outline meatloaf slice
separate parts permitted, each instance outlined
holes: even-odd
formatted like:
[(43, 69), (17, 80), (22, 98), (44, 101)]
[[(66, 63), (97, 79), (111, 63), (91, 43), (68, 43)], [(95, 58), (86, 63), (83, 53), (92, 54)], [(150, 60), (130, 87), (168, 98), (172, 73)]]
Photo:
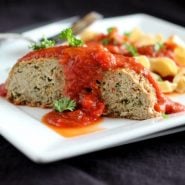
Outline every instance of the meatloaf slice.
[(13, 68), (10, 73), (6, 83), (7, 93), (7, 98), (15, 104), (24, 105), (43, 107), (51, 107), (54, 100), (59, 99), (62, 95), (62, 90), (64, 86), (64, 78), (62, 70), (62, 67), (58, 65), (58, 60), (54, 58), (39, 58), (37, 59), (33, 59), (31, 60), (18, 62)]
[(129, 69), (118, 69), (113, 72), (111, 71), (106, 72), (101, 83), (101, 94), (107, 108), (107, 110), (106, 114), (115, 117), (123, 117), (131, 119), (135, 119), (139, 120), (152, 118), (160, 115), (160, 113), (155, 111), (154, 106), (157, 101), (157, 100), (154, 88), (142, 74), (138, 74), (134, 71)]
[[(65, 84), (65, 77), (61, 65), (56, 58), (35, 58), (35, 59), (18, 62), (13, 68), (10, 73), (8, 79), (6, 83), (7, 93), (7, 98), (15, 104), (43, 107), (51, 107), (54, 100), (58, 99), (63, 96), (64, 92), (63, 92)], [(114, 69), (116, 70), (106, 71), (104, 74), (103, 80), (100, 83), (100, 88), (101, 96), (105, 103), (106, 107), (106, 115), (116, 117), (124, 117), (132, 119), (136, 119), (140, 120), (155, 117), (160, 114), (154, 110), (154, 106), (157, 101), (154, 88), (152, 86), (149, 82), (142, 74), (138, 74), (132, 70), (128, 69)]]

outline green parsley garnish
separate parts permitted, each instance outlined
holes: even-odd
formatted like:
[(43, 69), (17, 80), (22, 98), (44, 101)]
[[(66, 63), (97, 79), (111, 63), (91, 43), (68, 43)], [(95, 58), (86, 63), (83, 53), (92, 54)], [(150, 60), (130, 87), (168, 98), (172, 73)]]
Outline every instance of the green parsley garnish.
[(154, 49), (156, 52), (157, 52), (161, 50), (164, 46), (164, 44), (159, 42), (157, 42), (156, 44), (155, 42)]
[(163, 119), (168, 119), (169, 117), (169, 115), (164, 113), (162, 115)]
[(39, 43), (35, 43), (30, 46), (31, 49), (36, 50), (43, 49), (44, 48), (48, 48), (54, 46), (55, 46), (55, 41), (51, 40), (48, 39), (44, 37)]
[(103, 45), (108, 45), (110, 41), (110, 40), (106, 38), (101, 41)]
[(125, 47), (129, 53), (130, 52), (132, 55), (133, 56), (138, 56), (137, 48), (136, 48), (132, 45), (127, 43), (126, 42)]
[(124, 35), (128, 37), (131, 35), (131, 32), (124, 32)]
[(65, 97), (63, 98), (62, 98), (58, 100), (54, 101), (54, 102), (53, 106), (56, 111), (61, 112), (62, 112), (66, 110), (72, 111), (74, 110), (76, 106), (76, 102), (75, 101), (70, 99), (71, 98)]
[(82, 46), (84, 44), (82, 40), (80, 39), (78, 39), (75, 37), (71, 28), (66, 28), (68, 29), (63, 30), (60, 34), (59, 38), (65, 40), (67, 40), (69, 45), (69, 46), (73, 46), (77, 47), (78, 46)]
[(107, 29), (108, 34), (110, 34), (115, 28), (116, 27), (111, 27)]

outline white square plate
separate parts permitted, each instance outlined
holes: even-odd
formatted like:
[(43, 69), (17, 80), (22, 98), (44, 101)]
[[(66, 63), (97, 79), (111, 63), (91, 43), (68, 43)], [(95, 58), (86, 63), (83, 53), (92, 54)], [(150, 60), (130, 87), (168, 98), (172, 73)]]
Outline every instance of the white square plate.
[[(48, 110), (13, 105), (3, 98), (0, 98), (0, 133), (17, 148), (33, 161), (45, 163), (74, 156), (99, 150), (110, 147), (135, 141), (142, 138), (147, 138), (159, 132), (178, 127), (185, 124), (185, 118), (184, 113), (172, 114), (168, 119), (158, 118), (142, 121), (137, 121), (125, 119), (115, 119), (105, 118), (103, 122), (99, 126), (99, 130), (95, 132), (71, 138), (65, 138), (55, 132), (41, 122), (41, 118)], [(179, 35), (183, 40), (185, 35), (185, 30), (184, 28), (168, 22), (143, 14), (136, 14), (134, 15), (124, 16), (106, 19), (97, 22), (91, 26), (92, 30), (101, 32), (112, 26), (116, 26), (123, 31), (128, 31), (135, 27), (139, 27), (146, 32), (155, 33), (161, 33), (166, 37), (173, 34)], [(7, 77), (9, 69), (16, 61), (20, 57), (28, 51), (28, 43), (21, 41), (17, 41), (15, 42), (9, 41), (0, 46), (1, 55), (0, 56), (0, 83), (3, 83)], [(36, 29), (25, 32), (24, 35), (35, 39), (40, 39), (45, 33), (45, 36), (51, 36), (57, 33), (61, 30), (69, 26), (71, 24), (60, 21)], [(185, 95), (177, 96), (172, 98), (184, 104), (185, 104)]]

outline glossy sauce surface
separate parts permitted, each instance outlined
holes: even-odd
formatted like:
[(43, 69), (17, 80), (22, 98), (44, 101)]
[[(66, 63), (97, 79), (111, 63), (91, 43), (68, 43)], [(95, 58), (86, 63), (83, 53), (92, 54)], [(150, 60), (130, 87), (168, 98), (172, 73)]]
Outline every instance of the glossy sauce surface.
[(50, 112), (47, 114), (43, 116), (42, 121), (44, 123), (50, 128), (52, 129), (59, 134), (65, 137), (73, 137), (83, 135), (89, 133), (95, 132), (103, 130), (103, 126), (102, 128), (100, 124), (102, 122), (103, 118), (94, 119), (87, 116), (83, 115), (83, 113), (80, 114), (78, 109), (78, 111), (62, 113), (58, 113), (54, 111)]
[(54, 47), (43, 49), (32, 51), (27, 54), (18, 60), (21, 62), (30, 60), (34, 59), (43, 58), (60, 58), (61, 54), (62, 56), (63, 50), (63, 49), (68, 47), (70, 46), (58, 46)]
[(74, 110), (76, 111), (69, 112), (65, 112), (59, 113), (61, 112), (52, 111), (43, 116), (42, 121), (51, 125), (58, 126), (56, 127), (71, 128), (78, 128), (86, 126), (96, 122), (99, 122), (103, 119), (99, 117), (93, 117), (88, 114), (87, 114), (81, 110)]
[(141, 55), (145, 55), (151, 57), (168, 57), (172, 59), (174, 59), (174, 51), (176, 47), (176, 45), (171, 43), (164, 43), (162, 48), (159, 50), (157, 52), (154, 45), (150, 45), (139, 47), (137, 49), (139, 54)]

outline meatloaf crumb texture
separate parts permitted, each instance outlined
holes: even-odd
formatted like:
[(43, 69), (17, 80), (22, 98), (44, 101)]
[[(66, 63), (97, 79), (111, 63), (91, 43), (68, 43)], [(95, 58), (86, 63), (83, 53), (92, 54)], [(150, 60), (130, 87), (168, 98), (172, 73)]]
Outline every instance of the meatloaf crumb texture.
[[(64, 96), (65, 77), (62, 68), (57, 59), (51, 58), (44, 59), (42, 58), (26, 61), (22, 61), (17, 63), (10, 72), (9, 77), (6, 83), (6, 87), (8, 91), (7, 98), (15, 104), (43, 107), (51, 107), (53, 101), (63, 96)], [(142, 74), (137, 74), (133, 71), (128, 69), (117, 69), (117, 70), (105, 72), (102, 82), (100, 84), (100, 88), (102, 99), (104, 100), (106, 107), (106, 115), (116, 117), (123, 117), (132, 119), (136, 119), (140, 120), (155, 117), (159, 115), (154, 109), (154, 105), (157, 101), (154, 89), (147, 79), (142, 76)]]
[(101, 83), (101, 94), (107, 108), (107, 114), (112, 116), (115, 117), (122, 117), (139, 120), (146, 119), (154, 117), (159, 116), (159, 113), (154, 110), (154, 106), (157, 101), (155, 91), (151, 84), (150, 84), (146, 78), (144, 78), (142, 74), (138, 74), (131, 70), (127, 69), (118, 69), (113, 72), (111, 71), (105, 73), (103, 80)]
[(23, 61), (19, 62), (15, 65), (11, 71), (8, 79), (6, 83), (6, 87), (8, 91), (7, 94), (7, 98), (15, 104), (44, 107), (52, 107), (52, 102), (62, 96), (61, 90), (64, 86), (64, 79), (61, 66), (60, 68), (56, 59), (45, 59), (39, 58), (41, 59), (36, 59), (28, 61)]

